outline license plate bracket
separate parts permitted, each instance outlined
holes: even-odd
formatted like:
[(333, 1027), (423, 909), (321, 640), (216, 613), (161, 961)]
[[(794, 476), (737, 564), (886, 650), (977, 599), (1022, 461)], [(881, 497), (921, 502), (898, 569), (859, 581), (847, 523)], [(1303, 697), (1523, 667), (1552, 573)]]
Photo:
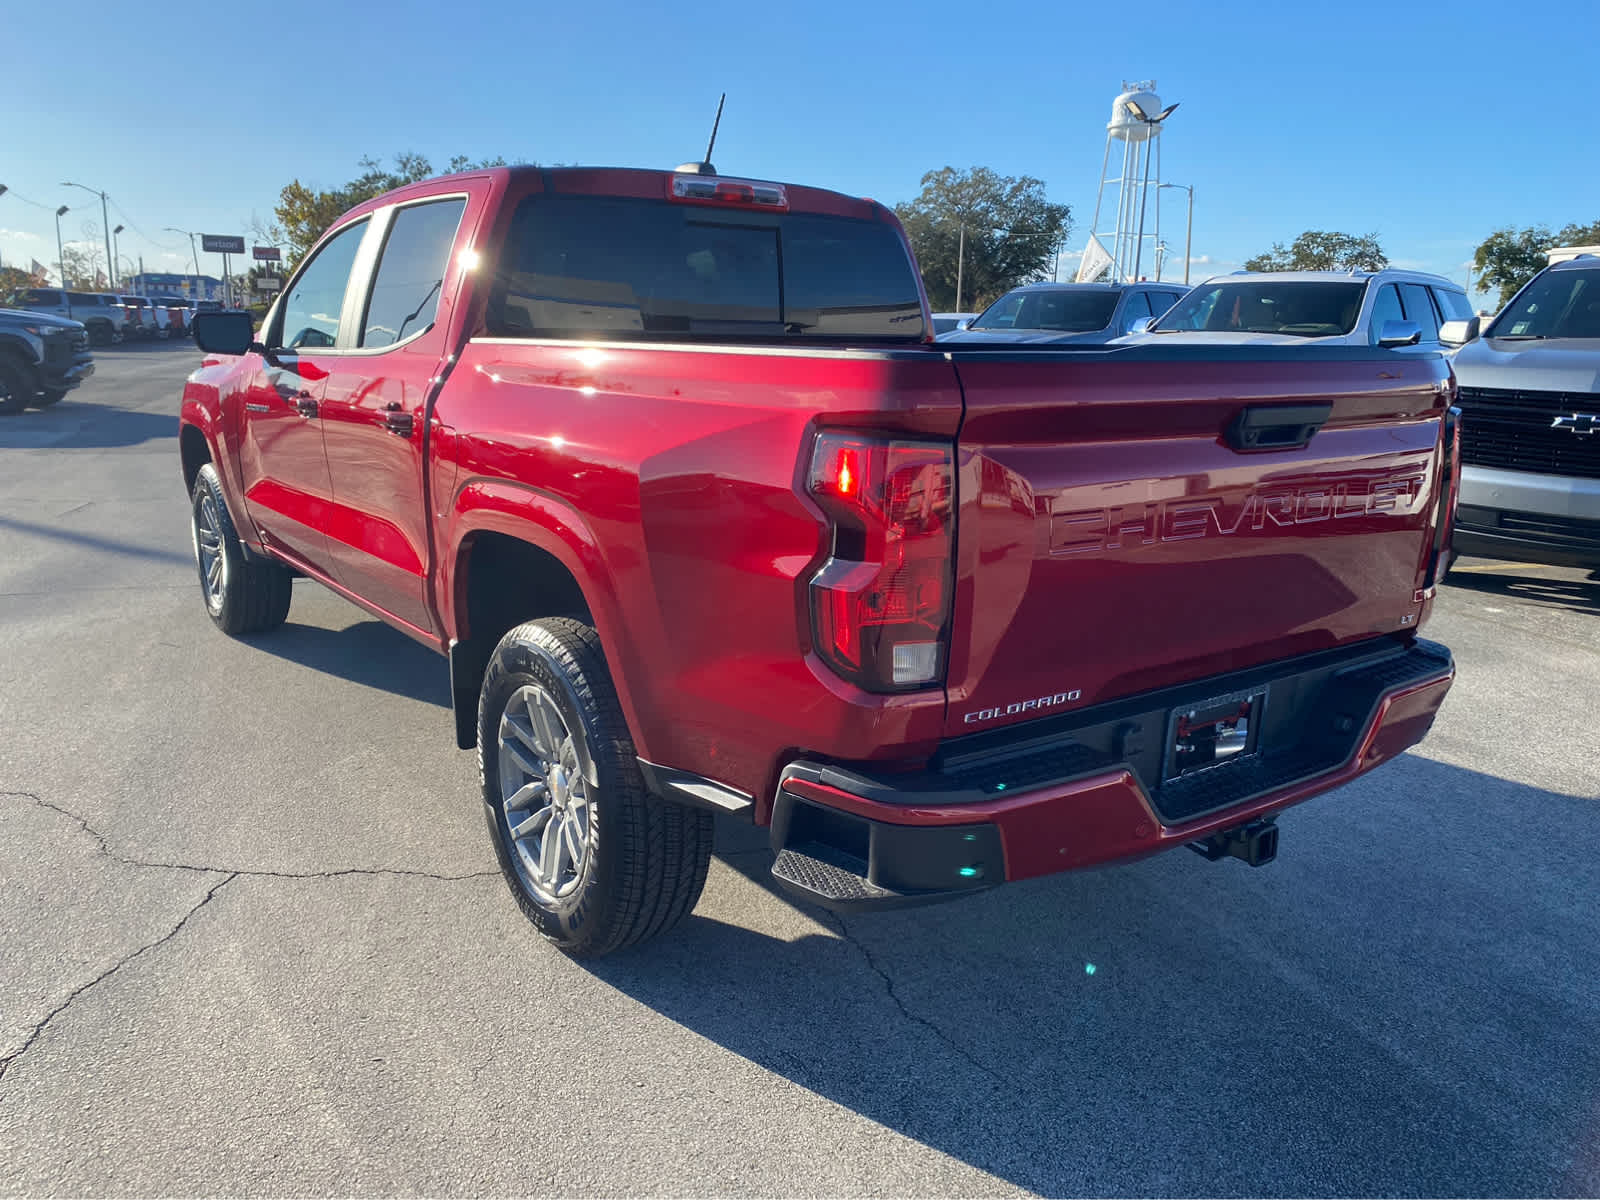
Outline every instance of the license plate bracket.
[(1261, 688), (1219, 696), (1173, 709), (1169, 715), (1163, 765), (1163, 780), (1169, 782), (1201, 771), (1219, 768), (1250, 758), (1261, 750), (1261, 726), (1267, 698), (1267, 688)]

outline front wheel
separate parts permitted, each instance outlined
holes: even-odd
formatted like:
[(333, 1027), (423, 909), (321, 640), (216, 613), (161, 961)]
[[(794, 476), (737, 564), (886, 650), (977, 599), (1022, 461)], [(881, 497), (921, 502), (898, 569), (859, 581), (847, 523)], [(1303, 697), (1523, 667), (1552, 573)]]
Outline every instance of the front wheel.
[(14, 358), (0, 353), (0, 414), (10, 415), (21, 412), (28, 405), (32, 389), (31, 372)]
[(207, 462), (198, 472), (193, 490), (191, 531), (195, 558), (207, 611), (218, 628), (231, 635), (261, 632), (278, 627), (286, 620), (292, 596), (292, 576), (287, 568), (276, 562), (258, 557), (247, 557), (227, 508), (215, 467)]
[(67, 395), (67, 389), (47, 389), (38, 393), (33, 402), (35, 407), (42, 408), (51, 406), (61, 401)]
[(698, 900), (706, 879), (713, 839), (712, 815), (659, 799), (646, 790), (595, 629), (575, 619), (547, 618), (518, 626), (505, 635), (492, 655), (480, 693), (479, 760), (486, 819), (503, 875), (524, 913), (543, 936), (573, 956), (599, 956), (658, 935), (681, 921)]

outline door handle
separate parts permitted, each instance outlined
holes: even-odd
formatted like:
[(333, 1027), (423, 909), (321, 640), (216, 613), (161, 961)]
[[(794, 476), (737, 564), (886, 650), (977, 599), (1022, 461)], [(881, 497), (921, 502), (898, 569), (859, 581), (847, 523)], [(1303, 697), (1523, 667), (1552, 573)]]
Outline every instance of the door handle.
[(414, 418), (411, 413), (395, 411), (384, 411), (382, 425), (387, 431), (408, 439), (412, 434), (414, 429)]
[(1326, 403), (1286, 406), (1261, 406), (1244, 408), (1226, 430), (1224, 436), (1224, 442), (1236, 451), (1272, 451), (1304, 448), (1330, 417), (1332, 406)]

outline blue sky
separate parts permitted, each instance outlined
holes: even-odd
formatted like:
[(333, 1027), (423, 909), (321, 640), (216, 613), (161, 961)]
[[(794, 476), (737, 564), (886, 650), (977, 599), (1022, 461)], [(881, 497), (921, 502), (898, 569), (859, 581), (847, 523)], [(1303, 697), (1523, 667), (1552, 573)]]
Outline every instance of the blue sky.
[[(63, 235), (81, 242), (100, 202), (59, 182), (71, 179), (111, 193), (121, 255), (154, 270), (187, 270), (188, 242), (163, 227), (242, 234), (252, 214), (268, 221), (279, 189), (292, 178), (327, 188), (351, 178), (361, 157), (415, 149), (441, 165), (453, 154), (664, 168), (701, 154), (719, 91), (729, 94), (715, 159), (721, 172), (815, 184), (892, 203), (915, 195), (923, 172), (947, 165), (1037, 176), (1075, 212), (1074, 252), (1088, 233), (1111, 102), (1123, 79), (1156, 78), (1163, 100), (1182, 102), (1165, 135), (1165, 177), (1195, 187), (1195, 275), (1222, 270), (1307, 228), (1377, 233), (1392, 261), (1462, 278), (1473, 247), (1495, 226), (1600, 220), (1600, 155), (1584, 66), (1562, 66), (1563, 48), (1593, 45), (1600, 17), (1588, 4), (1565, 8), (1554, 22), (1524, 20), (1506, 3), (1163, 4), (1118, 6), (1141, 17), (1114, 28), (1104, 5), (870, 4), (417, 3), (365, 0), (202, 6), (186, 17), (143, 5), (88, 0), (72, 6), (11, 4), (5, 33), (9, 106), (0, 149), (0, 254), (8, 264), (55, 260), (53, 208), (68, 203)], [(1171, 192), (1169, 240), (1181, 252), (1182, 194)], [(202, 254), (201, 269), (215, 275), (221, 262)]]

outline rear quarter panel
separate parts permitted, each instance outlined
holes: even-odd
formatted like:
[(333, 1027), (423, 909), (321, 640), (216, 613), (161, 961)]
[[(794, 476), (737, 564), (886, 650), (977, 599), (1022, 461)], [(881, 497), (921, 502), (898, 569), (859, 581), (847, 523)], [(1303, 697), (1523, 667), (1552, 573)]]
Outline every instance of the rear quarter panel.
[[(799, 749), (847, 758), (926, 754), (939, 735), (945, 705), (942, 692), (897, 697), (869, 696), (838, 681), (811, 655), (804, 588), (823, 550), (823, 521), (800, 492), (800, 475), (816, 426), (867, 426), (952, 438), (960, 421), (960, 398), (949, 364), (937, 353), (845, 354), (474, 339), (466, 347), (435, 407), (440, 452), (454, 459), (453, 486), (441, 510), (441, 547), (460, 547), (485, 528), (521, 536), (560, 558), (582, 585), (611, 661), (638, 752), (651, 761), (703, 774), (758, 797), (758, 817), (769, 802), (785, 752)], [(455, 579), (443, 577), (438, 590), (447, 628), (461, 636), (464, 620)], [(455, 554), (442, 554), (443, 571), (454, 571)]]

